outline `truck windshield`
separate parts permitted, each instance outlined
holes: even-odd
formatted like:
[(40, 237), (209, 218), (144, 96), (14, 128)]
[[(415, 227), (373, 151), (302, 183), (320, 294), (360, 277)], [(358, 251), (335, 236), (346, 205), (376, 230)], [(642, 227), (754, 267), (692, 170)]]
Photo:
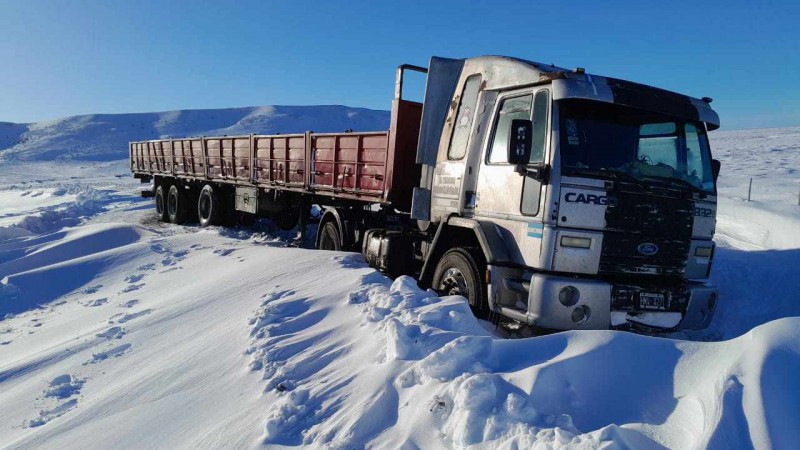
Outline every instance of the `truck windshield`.
[(714, 194), (715, 186), (707, 137), (703, 124), (643, 110), (595, 101), (567, 99), (559, 101), (560, 129), (560, 146), (563, 174), (613, 178), (634, 178), (643, 183), (667, 184), (679, 188)]

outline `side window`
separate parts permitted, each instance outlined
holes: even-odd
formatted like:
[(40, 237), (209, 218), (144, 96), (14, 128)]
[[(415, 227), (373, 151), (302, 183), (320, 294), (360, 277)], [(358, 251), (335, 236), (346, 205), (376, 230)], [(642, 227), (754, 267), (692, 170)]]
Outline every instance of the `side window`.
[(535, 95), (534, 105), (533, 124), (532, 149), (529, 163), (535, 163), (542, 162), (544, 157), (544, 150), (546, 142), (548, 118), (549, 94), (547, 90), (540, 90)]
[(694, 176), (702, 178), (703, 173), (702, 169), (698, 174), (697, 169), (703, 167), (703, 154), (700, 148), (697, 127), (689, 122), (685, 126), (687, 162), (687, 174), (690, 176)]
[(488, 162), (494, 164), (507, 162), (507, 149), (511, 123), (512, 119), (530, 119), (531, 115), (532, 94), (522, 96), (518, 97), (507, 98), (502, 101), (495, 127), (492, 144), (490, 148)]
[(455, 160), (462, 159), (466, 154), (471, 129), (475, 113), (481, 78), (480, 75), (472, 75), (467, 79), (462, 93), (455, 124), (448, 151), (448, 159)]

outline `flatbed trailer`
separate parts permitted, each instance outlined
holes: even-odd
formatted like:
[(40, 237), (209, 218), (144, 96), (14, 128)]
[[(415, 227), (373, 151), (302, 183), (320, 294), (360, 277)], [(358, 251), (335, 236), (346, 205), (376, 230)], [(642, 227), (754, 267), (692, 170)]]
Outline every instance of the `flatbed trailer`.
[[(360, 251), (370, 265), (391, 276), (409, 275), (440, 293), (464, 296), (477, 317), (517, 322), (545, 329), (637, 328), (648, 332), (707, 328), (716, 308), (719, 290), (708, 282), (715, 248), (716, 182), (721, 164), (712, 157), (706, 133), (719, 127), (719, 118), (707, 97), (699, 99), (645, 85), (515, 58), (488, 56), (467, 59), (432, 58), (428, 69), (404, 64), (397, 69), (389, 130), (378, 131), (203, 137), (130, 142), (130, 166), (134, 176), (153, 186), (142, 194), (154, 197), (159, 220), (179, 223), (196, 219), (201, 226), (251, 222), (260, 216), (274, 220), (280, 228), (305, 230), (315, 205), (320, 207), (315, 246), (321, 250)], [(403, 77), (408, 70), (427, 73), (423, 103), (403, 99)]]
[(427, 72), (424, 68), (404, 64), (397, 69), (397, 95), (392, 107), (390, 126), (388, 130), (362, 132), (318, 133), (310, 131), (301, 134), (228, 136), (154, 140), (130, 142), (129, 149), (131, 171), (139, 178), (169, 177), (179, 179), (191, 184), (208, 181), (227, 185), (289, 192), (330, 199), (349, 200), (372, 204), (377, 203), (406, 211), (410, 210), (413, 189), (420, 178), (420, 166), (415, 162), (417, 141), (421, 121), (422, 103), (402, 99), (403, 75), (408, 70)]

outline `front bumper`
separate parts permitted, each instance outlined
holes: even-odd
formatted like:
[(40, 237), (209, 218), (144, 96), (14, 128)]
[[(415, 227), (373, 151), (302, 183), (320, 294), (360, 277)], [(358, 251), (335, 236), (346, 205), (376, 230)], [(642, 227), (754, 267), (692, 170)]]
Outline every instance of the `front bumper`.
[[(539, 273), (532, 276), (529, 287), (527, 320), (529, 324), (545, 328), (565, 330), (576, 329), (609, 329), (612, 325), (612, 313), (622, 313), (632, 324), (649, 328), (673, 331), (688, 329), (705, 329), (709, 324), (715, 311), (719, 290), (711, 284), (699, 282), (688, 282), (680, 288), (686, 301), (677, 311), (641, 310), (637, 308), (627, 308), (623, 310), (616, 310), (612, 307), (615, 284), (606, 280), (565, 277)], [(669, 320), (663, 320), (666, 314), (676, 315), (677, 312), (681, 315), (677, 325), (672, 325)], [(573, 295), (560, 295), (563, 288), (567, 288)], [(626, 283), (625, 288), (629, 290), (637, 288)], [(640, 288), (644, 292), (649, 288)]]

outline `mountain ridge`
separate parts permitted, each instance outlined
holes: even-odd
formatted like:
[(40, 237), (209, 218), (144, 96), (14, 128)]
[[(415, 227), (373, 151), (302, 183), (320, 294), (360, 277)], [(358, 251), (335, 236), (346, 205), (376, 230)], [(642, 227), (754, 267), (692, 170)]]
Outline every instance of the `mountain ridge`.
[(376, 110), (338, 105), (293, 106), (287, 105), (266, 105), (245, 107), (214, 109), (194, 109), (139, 113), (103, 114), (86, 114), (33, 123), (0, 122), (0, 160), (35, 161), (54, 160), (107, 161), (126, 158), (128, 141), (152, 139), (208, 135), (265, 134), (284, 134), (308, 131), (331, 132), (348, 130), (368, 131), (389, 129), (390, 111)]

